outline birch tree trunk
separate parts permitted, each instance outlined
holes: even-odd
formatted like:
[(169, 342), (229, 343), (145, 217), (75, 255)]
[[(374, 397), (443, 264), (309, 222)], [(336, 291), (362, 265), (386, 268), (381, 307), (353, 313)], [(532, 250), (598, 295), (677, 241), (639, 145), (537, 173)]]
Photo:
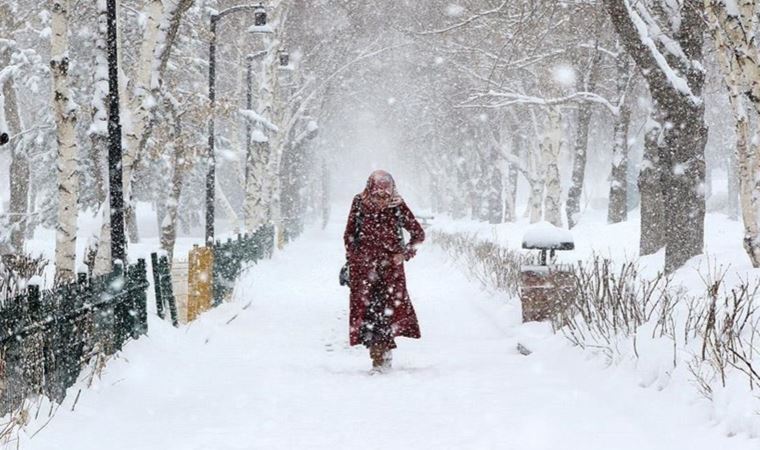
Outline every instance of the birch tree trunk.
[(139, 239), (134, 208), (132, 181), (133, 176), (140, 159), (140, 148), (147, 137), (147, 129), (151, 114), (157, 103), (151, 91), (152, 68), (159, 35), (163, 6), (161, 0), (148, 0), (144, 13), (144, 32), (133, 81), (134, 86), (129, 107), (131, 114), (131, 126), (125, 129), (125, 141), (126, 147), (123, 158), (123, 170), (126, 228), (131, 242), (135, 242)]
[(544, 135), (539, 132), (538, 123), (535, 112), (531, 109), (530, 114), (532, 127), (538, 142), (538, 145), (526, 145), (521, 152), (524, 161), (528, 161), (523, 171), (525, 177), (529, 184), (529, 199), (525, 215), (529, 217), (530, 223), (540, 222), (543, 218), (543, 209), (544, 191), (546, 182), (545, 177), (545, 165), (543, 159), (544, 152), (542, 147)]
[(77, 108), (71, 96), (68, 81), (68, 40), (69, 0), (54, 0), (51, 21), (51, 69), (53, 80), (53, 101), (57, 131), (58, 150), (57, 155), (58, 189), (58, 205), (55, 262), (56, 273), (55, 277), (58, 284), (75, 281), (75, 271), (78, 201), (78, 152), (75, 129)]
[(92, 101), (92, 115), (91, 122), (88, 132), (91, 141), (90, 156), (94, 170), (96, 197), (99, 203), (105, 202), (107, 194), (108, 178), (105, 156), (107, 152), (108, 134), (107, 126), (108, 122), (108, 112), (106, 104), (108, 92), (107, 49), (106, 45), (107, 33), (107, 9), (105, 0), (97, 0), (98, 13), (97, 17), (98, 23), (94, 48), (93, 75), (93, 81), (94, 89)]
[[(17, 254), (23, 253), (28, 220), (28, 210), (30, 175), (30, 166), (26, 148), (11, 140), (11, 160), (9, 177), (10, 185), (10, 203), (9, 207), (11, 218), (11, 225), (10, 242), (12, 251)], [(18, 108), (16, 93), (11, 79), (4, 86), (4, 90), (6, 117), (11, 135), (22, 131), (22, 123)]]
[(616, 61), (617, 71), (616, 87), (617, 93), (617, 104), (619, 108), (619, 113), (615, 118), (610, 186), (608, 212), (608, 223), (617, 223), (627, 220), (627, 189), (628, 155), (629, 151), (628, 138), (628, 131), (631, 113), (630, 102), (627, 97), (630, 90), (631, 80), (631, 73), (627, 54), (621, 50)]
[(513, 126), (510, 130), (510, 147), (507, 151), (507, 183), (505, 184), (504, 203), (504, 218), (505, 222), (513, 222), (517, 219), (516, 206), (516, 199), (519, 168), (514, 159), (518, 159), (519, 150), (522, 143), (521, 136)]
[(501, 160), (498, 149), (491, 146), (490, 159), (487, 163), (486, 171), (488, 175), (487, 186), (486, 205), (487, 209), (486, 213), (488, 222), (492, 224), (497, 224), (502, 222), (503, 214), (503, 178), (502, 169), (504, 165)]
[(718, 34), (716, 40), (718, 59), (724, 72), (724, 80), (729, 92), (729, 101), (734, 115), (736, 140), (735, 149), (739, 186), (739, 195), (744, 231), (743, 245), (754, 267), (760, 267), (760, 227), (757, 214), (759, 210), (756, 178), (760, 169), (758, 165), (760, 159), (755, 148), (751, 148), (749, 136), (750, 132), (749, 122), (743, 100), (739, 91), (739, 81), (737, 72), (726, 55), (729, 49), (724, 47), (724, 42)]
[(758, 216), (760, 209), (760, 158), (757, 145), (757, 136), (750, 142), (750, 129), (746, 106), (743, 101), (742, 90), (746, 94), (759, 113), (760, 111), (760, 99), (753, 96), (760, 93), (760, 61), (754, 58), (760, 57), (760, 53), (754, 42), (755, 23), (754, 19), (757, 9), (753, 2), (745, 0), (738, 2), (738, 16), (727, 11), (725, 5), (706, 0), (706, 4), (711, 33), (716, 46), (716, 52), (723, 76), (734, 118), (736, 139), (735, 158), (738, 177), (739, 204), (744, 226), (744, 234), (743, 245), (754, 267), (760, 267), (760, 224)]
[[(9, 178), (9, 190), (10, 194), (9, 217), (8, 223), (10, 227), (9, 248), (10, 253), (19, 254), (23, 253), (26, 235), (30, 176), (29, 160), (26, 149), (20, 144), (18, 139), (12, 139), (9, 143), (11, 158)], [(3, 109), (0, 114), (7, 122), (8, 132), (10, 136), (21, 133), (23, 127), (19, 111), (13, 76), (10, 76), (0, 88), (0, 105)], [(7, 66), (10, 62), (10, 48), (6, 48), (0, 56), (0, 66)]]
[[(279, 169), (279, 141), (276, 133), (259, 120), (254, 128), (252, 135), (253, 145), (251, 160), (247, 161), (249, 173), (244, 204), (244, 218), (245, 226), (251, 233), (261, 226), (274, 220), (276, 205), (275, 200), (279, 195), (277, 184)], [(277, 51), (279, 47), (279, 42), (276, 37), (269, 39), (265, 39), (267, 54), (261, 64), (258, 80), (258, 94), (256, 106), (256, 112), (270, 123), (275, 123), (276, 112), (275, 107), (277, 88)]]
[(172, 156), (172, 169), (170, 190), (166, 205), (165, 214), (161, 224), (160, 233), (160, 244), (162, 249), (167, 253), (169, 262), (173, 261), (173, 252), (176, 241), (177, 231), (178, 210), (180, 198), (182, 190), (186, 164), (182, 163), (184, 147), (183, 143), (179, 140), (174, 142)]
[(245, 228), (250, 232), (256, 231), (259, 227), (267, 222), (268, 214), (268, 210), (266, 198), (266, 179), (268, 163), (269, 147), (266, 137), (260, 129), (258, 133), (254, 131), (252, 144), (253, 150), (247, 160), (250, 169), (248, 180), (246, 184), (246, 191), (244, 205), (244, 218)]
[(545, 182), (542, 158), (543, 149), (539, 148), (531, 152), (529, 156), (529, 167), (527, 177), (530, 189), (528, 207), (529, 217), (530, 223), (536, 223), (542, 221), (543, 217), (543, 205)]
[(518, 177), (518, 168), (513, 164), (509, 163), (507, 171), (507, 182), (505, 187), (504, 200), (504, 222), (513, 222), (517, 219), (516, 212), (516, 200)]
[(555, 107), (549, 111), (549, 130), (545, 137), (542, 148), (543, 152), (542, 163), (545, 168), (546, 191), (545, 204), (545, 220), (558, 227), (563, 227), (561, 208), (561, 182), (559, 170), (559, 155), (561, 150), (562, 140), (562, 130), (561, 117), (559, 112)]
[[(93, 150), (102, 150), (95, 158), (103, 159), (102, 172), (100, 172), (100, 164), (96, 164), (96, 171), (102, 173), (102, 182), (103, 197), (98, 212), (100, 223), (100, 228), (98, 238), (94, 243), (95, 249), (88, 249), (88, 251), (95, 251), (94, 263), (91, 269), (92, 275), (103, 275), (109, 273), (112, 268), (111, 248), (110, 203), (107, 179), (107, 167), (104, 155), (107, 155), (108, 135), (108, 111), (106, 103), (109, 89), (108, 74), (107, 39), (107, 6), (105, 0), (97, 0), (98, 16), (98, 25), (95, 46), (94, 64), (95, 68), (94, 74), (93, 113), (91, 126), (89, 131)], [(120, 103), (124, 105), (126, 83), (122, 82), (119, 85)]]
[[(585, 177), (585, 171), (587, 160), (589, 129), (592, 116), (591, 102), (582, 102), (579, 106), (578, 112), (577, 129), (573, 155), (574, 155), (571, 182), (566, 202), (566, 213), (568, 224), (568, 228), (572, 229), (577, 223), (579, 219), (580, 209), (580, 203)], [(579, 87), (586, 92), (594, 92), (598, 73), (597, 66), (601, 57), (601, 51), (595, 50), (588, 69), (589, 76), (586, 85)]]
[(740, 188), (737, 156), (735, 151), (728, 155), (726, 162), (727, 184), (727, 197), (726, 213), (730, 220), (738, 220), (740, 208), (739, 207), (739, 194)]

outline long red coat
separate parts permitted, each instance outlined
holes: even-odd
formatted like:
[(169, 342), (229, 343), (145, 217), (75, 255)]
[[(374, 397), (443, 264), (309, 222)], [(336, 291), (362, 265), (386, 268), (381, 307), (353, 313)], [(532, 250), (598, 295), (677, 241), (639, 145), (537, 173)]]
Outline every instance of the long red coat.
[[(349, 320), (351, 345), (360, 344), (360, 332), (366, 310), (370, 303), (370, 294), (374, 284), (379, 282), (383, 292), (387, 292), (386, 309), (391, 315), (391, 332), (393, 337), (420, 338), (420, 331), (418, 321), (407, 290), (403, 260), (404, 249), (397, 234), (400, 215), (402, 227), (409, 232), (411, 237), (407, 247), (413, 247), (423, 242), (426, 234), (408, 207), (403, 201), (395, 208), (378, 209), (364, 203), (361, 194), (354, 198), (344, 234), (344, 242), (349, 263), (350, 281), (350, 311)], [(354, 243), (360, 209), (361, 207), (361, 224), (358, 244)]]

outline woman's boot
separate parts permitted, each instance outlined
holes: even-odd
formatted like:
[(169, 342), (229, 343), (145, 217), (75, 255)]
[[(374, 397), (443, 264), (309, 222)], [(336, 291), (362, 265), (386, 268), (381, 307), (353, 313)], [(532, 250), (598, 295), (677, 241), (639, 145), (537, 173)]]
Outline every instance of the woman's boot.
[(385, 363), (386, 347), (381, 344), (373, 344), (370, 348), (370, 356), (372, 360), (372, 372), (381, 372), (385, 367)]
[(392, 350), (388, 349), (386, 350), (385, 350), (382, 356), (382, 370), (387, 371), (391, 369), (392, 367)]

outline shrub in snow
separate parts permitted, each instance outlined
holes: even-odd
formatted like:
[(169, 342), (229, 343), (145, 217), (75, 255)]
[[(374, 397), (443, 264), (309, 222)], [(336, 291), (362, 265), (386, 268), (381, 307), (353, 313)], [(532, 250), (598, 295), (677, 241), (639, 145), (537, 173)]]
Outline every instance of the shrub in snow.
[[(662, 389), (673, 383), (688, 389), (695, 385), (697, 393), (710, 400), (715, 414), (725, 425), (728, 434), (746, 433), (752, 436), (760, 436), (760, 322), (759, 306), (760, 280), (745, 281), (733, 286), (724, 285), (725, 272), (708, 271), (703, 277), (706, 289), (702, 295), (690, 295), (682, 287), (673, 285), (670, 277), (662, 274), (647, 278), (640, 273), (637, 263), (629, 261), (617, 262), (594, 255), (588, 262), (579, 263), (571, 268), (576, 289), (567, 291), (570, 298), (563, 299), (569, 306), (550, 319), (554, 329), (580, 348), (603, 356), (607, 364), (630, 368), (635, 371), (643, 387), (653, 386)], [(431, 232), (432, 241), (440, 246), (452, 257), (464, 262), (469, 274), (489, 288), (505, 292), (511, 298), (517, 298), (520, 267), (531, 260), (523, 255), (480, 240), (474, 235), (436, 231)]]
[(521, 270), (521, 266), (529, 261), (527, 257), (491, 242), (478, 240), (474, 235), (462, 233), (449, 234), (434, 230), (429, 233), (432, 242), (440, 246), (454, 259), (463, 259), (469, 276), (479, 281), (486, 287), (506, 292), (511, 296), (517, 296)]
[(36, 257), (32, 257), (25, 255), (17, 255), (9, 254), (3, 255), (0, 259), (0, 304), (19, 294), (24, 290), (31, 279), (41, 277), (49, 261), (40, 256)]

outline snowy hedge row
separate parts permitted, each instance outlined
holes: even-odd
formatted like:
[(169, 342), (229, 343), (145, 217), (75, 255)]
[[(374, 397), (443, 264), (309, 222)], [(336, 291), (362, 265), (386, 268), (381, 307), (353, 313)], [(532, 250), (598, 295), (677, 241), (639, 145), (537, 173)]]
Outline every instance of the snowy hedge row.
[[(694, 388), (704, 398), (709, 400), (716, 420), (722, 423), (728, 434), (744, 433), (760, 437), (760, 303), (760, 280), (745, 281), (728, 287), (724, 282), (726, 272), (713, 269), (702, 275), (706, 290), (700, 295), (692, 295), (662, 274), (651, 277), (643, 276), (636, 262), (628, 261), (619, 262), (593, 255), (590, 260), (570, 267), (576, 286), (574, 298), (568, 300), (569, 308), (552, 319), (554, 329), (580, 348), (602, 356), (609, 365), (628, 367), (638, 375), (640, 385), (646, 387), (683, 389), (694, 394)], [(495, 244), (465, 233), (447, 233), (435, 230), (431, 232), (433, 242), (444, 249), (450, 257), (462, 263), (469, 274), (488, 288), (504, 292), (517, 302), (519, 296), (520, 267), (530, 260), (525, 255), (502, 248)]]

